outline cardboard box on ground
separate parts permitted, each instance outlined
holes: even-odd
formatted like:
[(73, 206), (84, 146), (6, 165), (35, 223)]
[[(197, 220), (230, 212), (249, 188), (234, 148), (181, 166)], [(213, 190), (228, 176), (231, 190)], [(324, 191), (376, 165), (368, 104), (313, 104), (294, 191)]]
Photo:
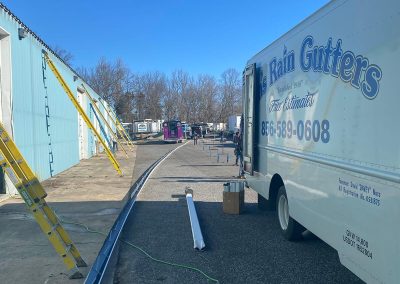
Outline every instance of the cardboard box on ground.
[[(232, 182), (228, 184), (224, 184), (223, 201), (223, 212), (227, 214), (241, 214), (244, 208), (244, 193), (243, 186), (241, 186), (237, 187), (235, 183), (236, 182)], [(232, 188), (236, 188), (236, 190), (231, 190)]]

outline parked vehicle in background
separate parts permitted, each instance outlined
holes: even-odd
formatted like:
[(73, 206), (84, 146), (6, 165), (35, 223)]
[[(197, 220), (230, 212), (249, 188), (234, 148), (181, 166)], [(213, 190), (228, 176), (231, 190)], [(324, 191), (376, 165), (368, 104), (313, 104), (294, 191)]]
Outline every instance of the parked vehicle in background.
[(134, 121), (133, 126), (133, 133), (136, 137), (145, 138), (156, 134), (161, 132), (161, 121), (159, 120), (145, 119), (143, 120), (138, 120)]
[(155, 134), (156, 133), (162, 132), (161, 131), (161, 125), (159, 121), (157, 120), (150, 120), (148, 123), (150, 127), (150, 132)]
[(188, 123), (182, 122), (182, 127), (183, 135), (185, 139), (188, 139), (192, 137), (192, 132), (191, 127)]
[(129, 137), (132, 137), (133, 129), (133, 123), (122, 123), (122, 125), (127, 133), (131, 136)]
[(210, 133), (210, 126), (206, 123), (201, 123), (199, 124), (202, 128), (202, 137), (204, 137)]
[(202, 126), (198, 125), (192, 125), (191, 128), (192, 133), (192, 137), (197, 134), (198, 137), (203, 137), (203, 131)]
[(134, 133), (136, 134), (140, 134), (149, 133), (150, 131), (150, 125), (145, 121), (135, 121), (134, 124)]
[(400, 26), (400, 1), (384, 1), (339, 0), (332, 1), (250, 59), (244, 73), (244, 143), (243, 148), (246, 183), (259, 194), (259, 205), (278, 210), (278, 221), (284, 237), (290, 240), (299, 239), (306, 228), (338, 251), (341, 263), (367, 283), (400, 283), (400, 227), (398, 223), (400, 214), (400, 156), (398, 114), (400, 99), (398, 92), (398, 69), (400, 54)]
[(226, 124), (222, 123), (213, 123), (213, 131), (222, 131), (220, 130), (225, 131), (226, 129)]
[(171, 120), (169, 121), (164, 121), (163, 125), (163, 129), (164, 141), (167, 142), (177, 143), (182, 142), (183, 138), (182, 123), (178, 120)]

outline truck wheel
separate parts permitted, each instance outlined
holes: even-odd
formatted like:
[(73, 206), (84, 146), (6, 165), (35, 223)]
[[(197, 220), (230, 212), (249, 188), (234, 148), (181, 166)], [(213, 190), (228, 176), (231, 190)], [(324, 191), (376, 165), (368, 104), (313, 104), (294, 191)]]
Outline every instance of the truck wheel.
[(287, 240), (292, 241), (298, 240), (302, 238), (302, 234), (306, 229), (296, 221), (290, 217), (289, 212), (289, 208), (287, 194), (284, 186), (281, 186), (278, 192), (276, 204), (278, 219), (282, 234)]

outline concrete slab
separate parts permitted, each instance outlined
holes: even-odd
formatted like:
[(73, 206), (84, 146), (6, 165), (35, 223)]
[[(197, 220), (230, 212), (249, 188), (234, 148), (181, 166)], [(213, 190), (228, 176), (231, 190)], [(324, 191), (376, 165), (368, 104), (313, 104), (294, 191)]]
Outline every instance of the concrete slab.
[[(132, 183), (132, 175), (136, 152), (136, 146), (134, 151), (129, 153), (128, 159), (119, 151), (116, 156), (124, 175), (120, 178), (104, 153), (87, 160), (83, 160), (77, 165), (43, 182), (43, 184), (49, 196), (45, 199), (61, 218), (67, 221), (72, 221), (85, 224), (98, 231), (107, 234), (124, 204), (124, 199), (128, 192)], [(84, 279), (69, 280), (65, 266), (27, 209), (21, 199), (8, 199), (0, 203), (0, 283), (83, 283)], [(89, 267), (79, 269), (86, 276), (103, 243), (105, 236), (87, 232), (83, 227), (64, 223), (64, 227), (70, 235)]]

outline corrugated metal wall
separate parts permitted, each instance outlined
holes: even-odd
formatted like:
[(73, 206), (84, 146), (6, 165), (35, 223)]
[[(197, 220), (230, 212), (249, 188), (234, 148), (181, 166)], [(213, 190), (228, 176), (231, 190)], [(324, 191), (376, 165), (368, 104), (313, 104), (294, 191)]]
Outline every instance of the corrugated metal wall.
[[(11, 41), (12, 90), (11, 94), (13, 103), (12, 107), (14, 140), (25, 158), (41, 180), (46, 179), (78, 163), (79, 159), (78, 113), (51, 71), (49, 67), (43, 71), (43, 64), (42, 51), (44, 47), (32, 34), (28, 34), (25, 38), (19, 39), (18, 33), (19, 23), (4, 10), (0, 9), (0, 27), (9, 34)], [(72, 91), (76, 96), (78, 87), (83, 83), (80, 77), (74, 82), (74, 72), (52, 54), (48, 52), (50, 56)], [(88, 150), (89, 156), (95, 154), (95, 144), (93, 135), (88, 131)], [(96, 119), (90, 109), (89, 100), (86, 99), (88, 114), (92, 122)], [(93, 90), (86, 86), (96, 100), (98, 96)], [(46, 121), (46, 113), (48, 116)]]

